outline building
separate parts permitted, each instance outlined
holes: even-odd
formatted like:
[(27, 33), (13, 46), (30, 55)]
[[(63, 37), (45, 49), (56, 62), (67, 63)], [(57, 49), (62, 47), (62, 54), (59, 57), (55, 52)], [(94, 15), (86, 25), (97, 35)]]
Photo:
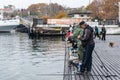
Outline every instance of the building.
[(7, 13), (13, 13), (15, 10), (15, 6), (13, 5), (7, 5), (9, 6), (4, 6), (4, 7), (3, 11)]
[(0, 11), (3, 11), (3, 13), (13, 13), (15, 10), (15, 6), (13, 5), (9, 5), (7, 6), (0, 6)]
[(1, 6), (0, 4), (0, 19), (7, 18), (11, 18), (11, 16), (15, 10), (15, 6), (11, 5), (5, 6)]
[(85, 21), (89, 21), (91, 19), (90, 15), (93, 14), (89, 11), (85, 11), (87, 12), (79, 12), (73, 13), (69, 13), (68, 16), (72, 18), (80, 18)]

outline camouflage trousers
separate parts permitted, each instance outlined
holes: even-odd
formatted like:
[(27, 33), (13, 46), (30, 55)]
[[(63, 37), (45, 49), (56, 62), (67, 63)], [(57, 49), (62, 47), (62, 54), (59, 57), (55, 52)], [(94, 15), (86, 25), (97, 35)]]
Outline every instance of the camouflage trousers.
[(81, 62), (83, 55), (83, 49), (82, 45), (79, 45), (78, 48), (79, 48), (78, 51), (78, 58)]

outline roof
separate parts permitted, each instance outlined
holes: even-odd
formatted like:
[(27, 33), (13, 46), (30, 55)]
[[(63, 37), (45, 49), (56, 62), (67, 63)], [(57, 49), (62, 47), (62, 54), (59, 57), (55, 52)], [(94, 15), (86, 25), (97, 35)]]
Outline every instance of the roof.
[(77, 12), (69, 13), (68, 15), (80, 14), (92, 14), (92, 12), (88, 11), (84, 12)]
[(13, 10), (10, 8), (6, 8), (4, 9), (0, 8), (0, 10), (7, 11)]

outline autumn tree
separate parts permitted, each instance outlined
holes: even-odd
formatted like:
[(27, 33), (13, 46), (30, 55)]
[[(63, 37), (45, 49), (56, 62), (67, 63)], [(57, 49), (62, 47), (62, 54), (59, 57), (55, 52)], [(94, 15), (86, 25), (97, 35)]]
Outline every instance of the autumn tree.
[(28, 9), (31, 13), (31, 15), (36, 15), (41, 18), (42, 16), (46, 16), (53, 17), (57, 14), (58, 14), (58, 12), (65, 10), (63, 9), (65, 8), (60, 5), (56, 3), (44, 4), (46, 3), (39, 3), (37, 4), (32, 4), (32, 5), (28, 7)]
[(67, 13), (62, 11), (58, 13), (58, 14), (54, 17), (58, 19), (61, 18), (66, 18), (67, 17)]
[(104, 0), (102, 4), (102, 10), (103, 12), (102, 13), (104, 14), (103, 18), (108, 19), (116, 19), (118, 16), (118, 9), (117, 5), (118, 1), (120, 1), (120, 0), (108, 0)]
[(47, 14), (45, 12), (47, 4), (43, 3), (39, 3), (37, 4), (33, 4), (28, 7), (28, 11), (29, 10), (31, 15), (38, 15), (36, 16), (40, 15), (43, 16), (40, 14)]
[(49, 10), (48, 11), (50, 16), (52, 17), (58, 14), (60, 11), (64, 11), (64, 7), (56, 3), (52, 3), (50, 4), (49, 5)]
[(92, 13), (92, 17), (95, 17), (93, 18), (97, 17), (101, 19), (116, 19), (117, 16), (118, 18), (118, 6), (117, 5), (120, 0), (95, 0), (89, 5), (88, 5), (86, 9), (91, 10), (93, 14)]

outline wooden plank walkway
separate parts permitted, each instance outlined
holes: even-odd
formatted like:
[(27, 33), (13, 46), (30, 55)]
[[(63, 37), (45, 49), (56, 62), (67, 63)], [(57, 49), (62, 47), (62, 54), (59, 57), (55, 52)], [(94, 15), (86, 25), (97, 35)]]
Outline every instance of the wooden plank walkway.
[[(93, 64), (91, 73), (93, 74), (89, 75), (86, 75), (88, 74), (82, 75), (78, 75), (76, 74), (77, 70), (74, 66), (70, 67), (67, 65), (69, 65), (68, 63), (69, 61), (68, 46), (66, 45), (65, 63), (64, 73), (64, 77), (63, 80), (120, 80), (120, 45), (119, 47), (120, 42), (117, 40), (120, 39), (120, 36), (116, 36), (116, 38), (114, 35), (114, 38), (111, 38), (111, 36), (106, 37), (109, 39), (106, 41), (105, 42), (97, 39), (96, 41), (95, 39), (96, 45), (96, 46), (93, 53)], [(111, 47), (110, 48), (109, 43), (110, 41), (114, 41), (115, 42), (115, 46)]]

